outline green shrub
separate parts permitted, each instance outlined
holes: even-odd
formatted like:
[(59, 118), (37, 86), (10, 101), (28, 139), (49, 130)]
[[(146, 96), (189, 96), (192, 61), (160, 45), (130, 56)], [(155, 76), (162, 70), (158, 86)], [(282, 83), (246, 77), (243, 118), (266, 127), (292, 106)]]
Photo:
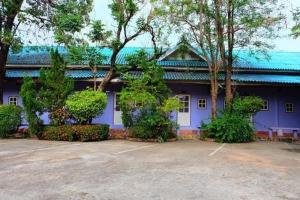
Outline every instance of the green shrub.
[(264, 105), (264, 101), (259, 97), (253, 96), (247, 96), (247, 97), (240, 98), (242, 97), (236, 97), (234, 100), (231, 108), (233, 113), (237, 115), (245, 116), (246, 117), (250, 117), (262, 109)]
[(254, 130), (253, 126), (250, 121), (250, 120), (238, 115), (234, 115), (226, 114), (216, 119), (209, 124), (202, 128), (208, 131), (210, 133), (206, 136), (209, 137), (208, 135), (213, 135), (213, 136), (217, 142), (234, 143), (240, 143), (253, 141), (254, 135)]
[(0, 138), (9, 136), (7, 135), (11, 133), (12, 133), (18, 129), (18, 127), (21, 123), (21, 114), (22, 110), (20, 107), (13, 105), (1, 105), (0, 108)]
[(167, 141), (167, 139), (176, 137), (173, 131), (177, 125), (170, 119), (171, 112), (179, 109), (179, 103), (177, 97), (170, 98), (171, 92), (163, 78), (164, 70), (154, 62), (149, 61), (146, 53), (142, 51), (127, 58), (129, 66), (139, 66), (143, 72), (143, 75), (137, 79), (128, 74), (124, 75), (127, 79), (127, 85), (122, 90), (120, 94), (120, 107), (122, 111), (122, 121), (124, 126), (130, 130), (130, 136), (142, 139), (154, 139), (161, 142)]
[(24, 82), (21, 87), (20, 96), (22, 97), (23, 105), (23, 106), (29, 126), (28, 128), (29, 132), (32, 135), (36, 135), (39, 139), (41, 136), (41, 134), (43, 130), (43, 122), (40, 116), (43, 112), (43, 107), (39, 98), (38, 90), (35, 83), (33, 79), (29, 77), (24, 78)]
[(107, 102), (107, 95), (103, 92), (88, 90), (82, 90), (84, 91), (75, 92), (73, 95), (69, 96), (66, 102), (67, 109), (70, 115), (75, 119), (77, 123), (82, 124), (86, 124), (93, 118), (97, 116), (102, 114), (106, 106)]
[(72, 125), (52, 126), (47, 126), (43, 134), (43, 139), (49, 140), (66, 141), (76, 141), (78, 140), (83, 142), (92, 141), (98, 141), (107, 140), (109, 137), (109, 125), (105, 124), (101, 125)]
[(44, 132), (43, 133), (43, 139), (49, 140), (62, 141), (75, 141), (76, 139), (76, 134), (72, 126), (68, 125), (63, 125), (61, 126), (48, 126), (46, 127)]
[(211, 123), (201, 126), (201, 130), (208, 133), (202, 137), (208, 137), (215, 138), (216, 141), (220, 142), (233, 143), (237, 143), (248, 142), (253, 141), (254, 137), (254, 128), (250, 120), (250, 117), (260, 110), (263, 105), (263, 100), (258, 97), (246, 97), (242, 98), (238, 97), (234, 99), (231, 107), (224, 110), (221, 116), (211, 122)]

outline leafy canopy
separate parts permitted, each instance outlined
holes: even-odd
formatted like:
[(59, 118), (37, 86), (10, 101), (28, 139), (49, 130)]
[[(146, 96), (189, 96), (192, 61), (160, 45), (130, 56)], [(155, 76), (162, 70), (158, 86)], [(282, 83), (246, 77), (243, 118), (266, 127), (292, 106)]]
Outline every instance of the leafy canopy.
[(130, 66), (139, 66), (140, 74), (134, 75), (126, 72), (125, 77), (128, 82), (125, 88), (123, 88), (120, 94), (120, 105), (122, 112), (122, 117), (123, 125), (131, 130), (131, 136), (146, 139), (157, 139), (161, 141), (165, 141), (169, 138), (174, 136), (173, 131), (176, 125), (170, 118), (170, 113), (179, 109), (179, 102), (177, 98), (170, 98), (169, 96), (171, 92), (167, 86), (163, 78), (164, 70), (153, 61), (149, 61), (147, 55), (143, 50), (134, 55), (127, 58), (127, 60)]
[(68, 111), (72, 117), (76, 120), (77, 123), (81, 124), (85, 124), (87, 123), (95, 117), (101, 115), (103, 112), (107, 104), (107, 97), (106, 93), (97, 91), (89, 90), (90, 89), (87, 90), (79, 91), (69, 96), (66, 102), (66, 106)]

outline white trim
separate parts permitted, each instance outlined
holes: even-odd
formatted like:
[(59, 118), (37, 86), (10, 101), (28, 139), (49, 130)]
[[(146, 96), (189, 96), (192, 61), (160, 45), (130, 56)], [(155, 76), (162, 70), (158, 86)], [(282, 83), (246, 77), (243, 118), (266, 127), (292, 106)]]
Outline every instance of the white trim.
[[(287, 102), (285, 104), (285, 112), (288, 113), (294, 113), (294, 108), (295, 110), (294, 103), (288, 102)], [(287, 106), (288, 104), (291, 105), (291, 111), (289, 111), (287, 110)]]
[[(18, 105), (18, 96), (9, 96), (8, 99), (8, 104), (11, 105)], [(15, 98), (15, 101), (11, 101), (11, 98)], [(11, 102), (15, 102), (15, 104), (13, 103)]]
[[(202, 98), (198, 98), (197, 101), (197, 108), (201, 110), (206, 110), (207, 108), (207, 98), (200, 97)], [(200, 109), (199, 102), (201, 100), (205, 100), (205, 107), (201, 107)]]
[[(191, 95), (189, 94), (178, 94), (176, 95), (177, 97), (182, 96), (188, 96), (189, 98), (189, 102), (188, 100), (189, 104), (189, 120), (188, 125), (180, 125), (178, 121), (178, 117), (179, 113), (183, 113), (184, 112), (179, 112), (178, 110), (177, 115), (177, 120), (176, 120), (179, 125), (180, 126), (184, 126), (182, 127), (187, 126), (191, 126)], [(179, 98), (178, 99), (179, 101)]]
[(198, 53), (194, 48), (187, 44), (185, 44), (179, 43), (177, 46), (172, 49), (171, 49), (168, 51), (158, 59), (158, 61), (162, 61), (170, 55), (176, 51), (177, 51), (181, 44), (182, 45), (186, 45), (184, 46), (188, 47), (188, 49), (194, 53), (206, 62), (206, 60), (203, 56), (199, 55), (199, 51)]
[[(120, 110), (121, 111), (116, 111), (117, 96), (117, 95), (121, 93), (118, 92), (114, 92), (114, 98), (113, 103), (114, 101), (113, 106), (113, 124), (116, 125), (122, 125), (122, 122), (121, 123), (117, 123), (116, 117), (118, 116), (116, 116), (117, 112), (121, 112), (120, 113), (122, 117), (122, 111)], [(122, 119), (120, 120), (122, 121)]]
[(267, 108), (264, 108), (260, 110), (262, 111), (269, 111), (269, 100), (265, 99), (263, 99), (264, 103), (267, 102)]

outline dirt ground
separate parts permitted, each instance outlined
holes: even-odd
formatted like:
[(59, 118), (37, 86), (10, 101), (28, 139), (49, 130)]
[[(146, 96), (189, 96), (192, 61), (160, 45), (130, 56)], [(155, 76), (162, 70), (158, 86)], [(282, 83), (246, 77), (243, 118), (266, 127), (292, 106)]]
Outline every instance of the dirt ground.
[(122, 200), (133, 199), (198, 199), (213, 200), (218, 199), (227, 200), (231, 199), (254, 200), (262, 199), (267, 200), (285, 199), (300, 200), (300, 145), (277, 142), (258, 142), (246, 144), (224, 144), (196, 141), (180, 141), (161, 144), (136, 142), (117, 140), (89, 143), (78, 143), (29, 140), (0, 140), (0, 200), (85, 200), (104, 199), (111, 200), (118, 199)]

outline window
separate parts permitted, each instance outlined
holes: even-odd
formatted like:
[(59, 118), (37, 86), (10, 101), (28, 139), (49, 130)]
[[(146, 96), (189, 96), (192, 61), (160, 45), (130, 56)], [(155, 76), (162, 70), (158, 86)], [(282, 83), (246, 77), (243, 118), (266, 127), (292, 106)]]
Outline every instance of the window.
[(180, 107), (179, 112), (185, 113), (189, 113), (189, 98), (191, 98), (187, 95), (181, 95), (179, 96), (178, 96)]
[(260, 110), (264, 111), (268, 111), (269, 109), (269, 104), (268, 100), (263, 100), (263, 102), (264, 104), (262, 109)]
[(285, 108), (287, 113), (291, 113), (294, 112), (294, 104), (292, 103), (286, 103)]
[(207, 105), (207, 102), (205, 98), (202, 98), (198, 99), (198, 108), (201, 109), (206, 109)]
[(18, 101), (18, 98), (15, 96), (10, 96), (8, 100), (8, 103), (11, 105), (17, 105)]
[(121, 111), (120, 106), (120, 93), (116, 93), (115, 98), (115, 111)]

